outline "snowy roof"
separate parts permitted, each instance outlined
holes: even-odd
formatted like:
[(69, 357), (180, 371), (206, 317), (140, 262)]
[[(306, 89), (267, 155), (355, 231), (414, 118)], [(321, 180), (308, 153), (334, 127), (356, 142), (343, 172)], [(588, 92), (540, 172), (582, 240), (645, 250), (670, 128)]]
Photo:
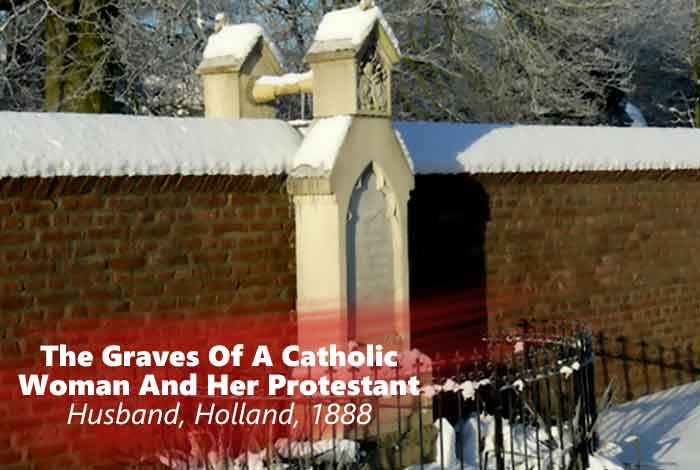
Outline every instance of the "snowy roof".
[(305, 134), (304, 140), (294, 156), (292, 167), (292, 175), (299, 177), (315, 177), (327, 175), (332, 170), (343, 143), (352, 124), (352, 116), (336, 116), (314, 121)]
[(256, 119), (241, 120), (190, 118), (152, 118), (131, 116), (0, 112), (0, 176), (76, 176), (87, 175), (102, 176), (183, 174), (187, 175), (220, 174), (237, 175), (241, 174), (266, 175), (289, 172), (292, 157), (302, 140), (300, 133), (284, 121)]
[[(352, 116), (338, 116), (314, 121), (303, 135), (289, 123), (277, 120), (251, 119), (158, 118), (112, 115), (88, 115), (65, 113), (24, 113), (0, 112), (0, 176), (103, 176), (187, 174), (267, 175), (284, 173), (301, 177), (327, 176), (332, 169), (353, 122)], [(700, 169), (700, 130), (687, 129), (485, 125), (467, 124), (396, 122), (399, 142), (412, 159), (415, 172), (421, 174), (535, 172), (606, 171), (663, 169)]]
[(401, 134), (414, 162), (416, 174), (539, 172), (608, 171), (670, 169), (700, 169), (700, 131), (692, 129), (549, 126), (523, 126), (468, 124), (396, 122), (395, 127)]
[(203, 53), (203, 59), (206, 61), (225, 61), (231, 65), (240, 67), (245, 61), (260, 39), (263, 38), (279, 63), (284, 64), (283, 57), (260, 25), (252, 23), (243, 23), (245, 24), (226, 25), (219, 31), (210, 36)]
[(393, 31), (384, 17), (379, 7), (365, 8), (358, 6), (330, 12), (323, 17), (308, 53), (313, 54), (332, 52), (343, 50), (356, 50), (361, 47), (375, 26), (378, 21), (398, 54), (400, 54), (400, 49), (398, 41)]
[[(341, 115), (312, 121), (310, 127), (303, 131), (304, 139), (293, 159), (291, 175), (297, 177), (318, 177), (327, 176), (332, 170), (353, 122), (353, 116)], [(396, 131), (397, 140), (412, 172), (413, 165), (409, 154), (401, 135)]]

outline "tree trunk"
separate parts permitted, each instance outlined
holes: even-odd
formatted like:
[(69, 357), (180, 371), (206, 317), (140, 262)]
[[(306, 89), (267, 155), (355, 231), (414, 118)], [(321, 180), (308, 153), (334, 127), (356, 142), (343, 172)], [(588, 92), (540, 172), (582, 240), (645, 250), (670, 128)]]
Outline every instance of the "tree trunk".
[(47, 111), (58, 111), (92, 113), (104, 113), (112, 111), (112, 97), (107, 74), (110, 53), (104, 42), (101, 32), (104, 21), (109, 19), (105, 14), (105, 0), (49, 0), (50, 5), (59, 13), (48, 16), (46, 26), (46, 53), (47, 67), (45, 79), (45, 107)]
[(700, 0), (692, 0), (692, 9), (691, 13), (692, 17), (690, 37), (690, 58), (693, 93), (694, 108), (693, 119), (693, 127), (700, 128), (700, 41)]

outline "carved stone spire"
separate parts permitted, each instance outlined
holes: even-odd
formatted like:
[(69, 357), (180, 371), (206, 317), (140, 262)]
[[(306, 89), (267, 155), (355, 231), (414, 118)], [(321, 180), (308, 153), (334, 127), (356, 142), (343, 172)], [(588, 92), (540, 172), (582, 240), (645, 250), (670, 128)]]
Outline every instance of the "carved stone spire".
[(225, 15), (220, 14), (216, 16), (215, 33), (210, 36), (197, 72), (203, 78), (205, 110), (206, 117), (254, 118), (274, 118), (277, 112), (276, 107), (255, 102), (252, 91), (258, 77), (265, 75), (280, 76), (284, 71), (281, 56), (274, 45), (266, 36), (262, 27), (256, 24), (228, 24)]
[(328, 13), (324, 17), (304, 61), (310, 64), (313, 73), (314, 115), (319, 118), (337, 115), (356, 115), (391, 116), (391, 67), (400, 60), (400, 51), (396, 38), (381, 11), (372, 0), (362, 0), (357, 6)]
[(374, 0), (360, 0), (359, 7), (360, 9), (364, 11), (369, 9), (375, 7), (375, 3)]

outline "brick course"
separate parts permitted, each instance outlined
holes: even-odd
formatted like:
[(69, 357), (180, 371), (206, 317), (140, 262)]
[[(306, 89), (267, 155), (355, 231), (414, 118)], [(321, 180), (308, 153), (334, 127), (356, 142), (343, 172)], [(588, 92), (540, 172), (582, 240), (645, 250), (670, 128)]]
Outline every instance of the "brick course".
[[(4, 369), (0, 389), (0, 417), (13, 416), (19, 428), (0, 431), (0, 439), (14, 444), (0, 453), (0, 464), (28, 468), (51, 457), (62, 458), (67, 444), (21, 438), (21, 430), (50, 426), (45, 419), (31, 421), (45, 412), (30, 409), (26, 418), (17, 417), (18, 405), (10, 406), (9, 399), (18, 396), (17, 373), (37, 362), (40, 339), (29, 335), (48, 327), (73, 331), (119, 330), (110, 321), (124, 319), (194, 316), (217, 317), (255, 312), (280, 313), (285, 321), (295, 305), (294, 217), (283, 177), (217, 176), (154, 176), (148, 177), (0, 178), (0, 360)], [(56, 417), (65, 420), (65, 412)], [(131, 332), (125, 329), (125, 340)]]
[[(490, 215), (485, 237), (487, 298), (490, 328), (524, 318), (542, 321), (575, 319), (588, 322), (606, 338), (606, 351), (630, 356), (632, 361), (608, 360), (605, 366), (607, 379), (615, 378), (622, 390), (618, 397), (630, 398), (692, 379), (689, 373), (663, 372), (659, 366), (641, 364), (643, 359), (658, 360), (658, 344), (664, 349), (667, 363), (698, 364), (700, 347), (700, 258), (695, 257), (700, 250), (700, 173), (696, 171), (650, 171), (621, 173), (591, 172), (556, 174), (477, 175), (471, 180), (482, 186), (487, 195)], [(648, 343), (644, 352), (639, 344), (642, 339)]]

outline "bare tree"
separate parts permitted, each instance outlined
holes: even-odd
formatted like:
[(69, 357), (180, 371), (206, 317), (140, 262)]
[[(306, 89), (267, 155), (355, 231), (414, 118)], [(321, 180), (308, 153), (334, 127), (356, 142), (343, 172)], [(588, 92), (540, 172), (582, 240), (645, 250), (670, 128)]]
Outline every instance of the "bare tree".
[[(419, 103), (416, 110), (411, 96), (400, 97), (401, 111), (408, 119), (414, 113), (418, 118), (464, 121), (562, 122), (569, 123), (609, 123), (616, 103), (630, 88), (632, 65), (615, 46), (618, 31), (617, 18), (625, 14), (625, 0), (584, 0), (576, 2), (565, 0), (433, 0), (426, 2), (411, 2), (414, 14), (402, 17), (409, 23), (399, 28), (407, 54), (402, 71), (402, 81), (411, 85), (397, 88), (413, 95), (416, 88), (425, 92), (430, 103)], [(401, 25), (400, 13), (399, 9), (391, 18)]]
[(194, 73), (207, 37), (212, 31), (214, 14), (231, 6), (228, 1), (172, 0), (16, 0), (0, 0), (0, 43), (4, 44), (4, 60), (0, 61), (0, 109), (96, 112), (118, 112), (173, 115), (201, 113), (201, 92), (199, 82)]
[[(617, 46), (621, 27), (619, 19), (626, 16), (631, 0), (377, 0), (400, 39), (405, 58), (396, 74), (396, 108), (399, 119), (474, 121), (609, 123), (614, 97), (629, 91), (632, 62)], [(330, 9), (357, 4), (356, 0), (232, 0), (0, 0), (0, 40), (5, 42), (6, 58), (0, 65), (0, 109), (33, 109), (105, 111), (160, 115), (196, 115), (202, 112), (200, 83), (194, 72), (218, 11), (225, 11), (233, 21), (262, 21), (286, 57), (291, 71), (303, 70), (303, 58), (322, 14)], [(282, 117), (298, 116), (298, 97), (284, 101)]]
[(700, 0), (634, 0), (633, 20), (628, 23), (628, 30), (619, 46), (635, 65), (635, 89), (634, 96), (652, 125), (663, 126), (687, 126), (700, 127)]

